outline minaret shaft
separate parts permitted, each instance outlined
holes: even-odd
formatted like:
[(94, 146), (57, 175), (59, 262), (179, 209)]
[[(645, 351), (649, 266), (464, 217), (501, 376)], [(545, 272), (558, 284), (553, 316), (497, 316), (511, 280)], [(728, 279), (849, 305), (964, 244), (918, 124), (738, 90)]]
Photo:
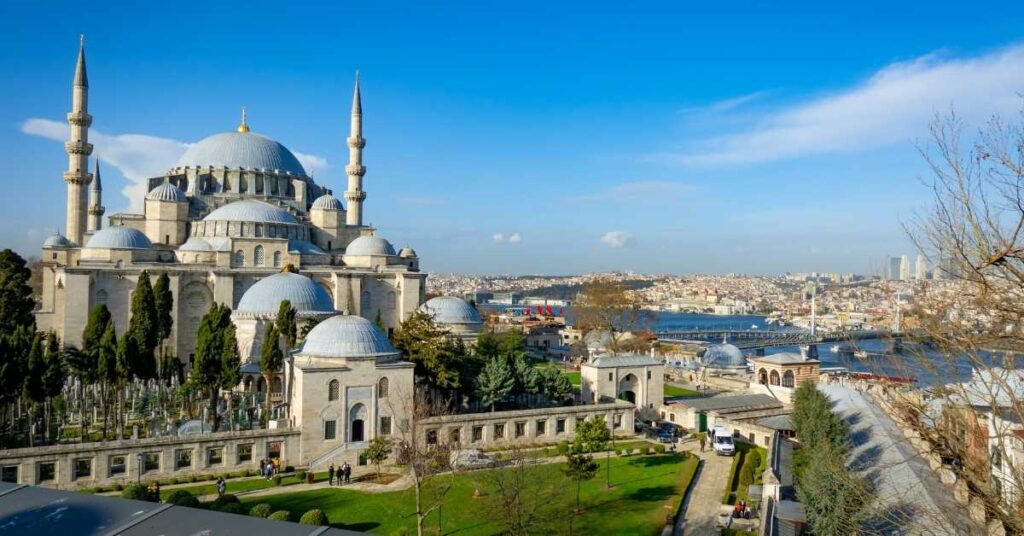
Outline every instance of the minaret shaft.
[(99, 165), (99, 158), (97, 157), (91, 186), (89, 192), (88, 223), (88, 231), (94, 232), (102, 229), (102, 217), (105, 212), (105, 208), (102, 203), (102, 188)]
[(347, 140), (349, 148), (349, 163), (346, 167), (346, 173), (348, 177), (348, 189), (345, 193), (345, 198), (347, 202), (346, 224), (350, 226), (363, 226), (362, 206), (366, 196), (362, 188), (362, 179), (367, 169), (362, 164), (362, 151), (365, 146), (365, 140), (362, 136), (362, 124), (361, 101), (358, 72), (357, 72), (353, 99), (350, 130), (350, 136)]
[(88, 141), (88, 130), (93, 118), (88, 113), (88, 80), (86, 70), (84, 43), (84, 38), (80, 45), (72, 89), (72, 109), (67, 117), (70, 127), (70, 138), (65, 144), (65, 149), (68, 156), (68, 168), (63, 177), (67, 185), (67, 201), (66, 226), (67, 238), (78, 245), (82, 245), (87, 227), (87, 207), (88, 203), (87, 188), (93, 178), (88, 171), (88, 159), (94, 147)]

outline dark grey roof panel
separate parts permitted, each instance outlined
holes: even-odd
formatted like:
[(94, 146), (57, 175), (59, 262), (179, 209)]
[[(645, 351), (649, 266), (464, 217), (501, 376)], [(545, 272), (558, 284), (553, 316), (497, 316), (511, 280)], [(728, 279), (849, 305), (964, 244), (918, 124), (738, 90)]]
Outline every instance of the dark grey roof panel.
[(131, 520), (145, 515), (166, 505), (138, 501), (119, 499), (30, 486), (0, 494), (0, 535), (65, 536), (101, 536)]

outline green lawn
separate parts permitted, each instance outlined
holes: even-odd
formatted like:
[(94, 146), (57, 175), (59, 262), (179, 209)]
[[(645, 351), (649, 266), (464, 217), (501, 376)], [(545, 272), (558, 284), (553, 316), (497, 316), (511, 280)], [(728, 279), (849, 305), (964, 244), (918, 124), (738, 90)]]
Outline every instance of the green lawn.
[(723, 503), (728, 504), (735, 504), (741, 500), (749, 502), (748, 489), (739, 485), (740, 469), (750, 452), (755, 450), (759, 453), (760, 461), (754, 472), (754, 480), (751, 484), (760, 484), (762, 480), (762, 476), (767, 464), (767, 452), (764, 448), (755, 446), (745, 442), (735, 441), (736, 451), (730, 471), (723, 499)]
[(663, 393), (665, 398), (670, 398), (681, 397), (686, 398), (697, 397), (701, 396), (699, 392), (689, 389), (672, 385), (666, 384), (665, 383)]
[(545, 360), (532, 360), (532, 366), (536, 368), (551, 367), (557, 367), (568, 377), (573, 386), (578, 387), (581, 385), (580, 372), (567, 369), (556, 363)]
[[(237, 480), (230, 480), (226, 481), (228, 493), (235, 493), (275, 487), (274, 481), (261, 477), (255, 477)], [(202, 483), (198, 483), (194, 485), (171, 488), (161, 488), (161, 499), (165, 499), (170, 493), (179, 489), (183, 489), (198, 497), (205, 495), (211, 495), (217, 493), (215, 481), (207, 481)], [(300, 483), (305, 481), (300, 481), (296, 475), (282, 477), (281, 487)], [(317, 474), (317, 481), (326, 480), (326, 472)]]
[[(675, 512), (697, 466), (696, 458), (677, 453), (657, 456), (635, 456), (612, 459), (612, 489), (605, 488), (605, 460), (598, 456), (601, 468), (596, 478), (583, 483), (581, 493), (582, 512), (574, 521), (574, 533), (593, 535), (624, 535), (651, 536), (660, 533), (668, 514)], [(415, 534), (414, 493), (413, 489), (384, 493), (364, 493), (342, 488), (333, 488), (242, 499), (247, 509), (261, 502), (270, 503), (274, 510), (288, 510), (294, 520), (310, 509), (317, 508), (323, 510), (334, 527), (386, 535)], [(500, 514), (487, 497), (473, 497), (477, 485), (487, 494), (487, 474), (477, 471), (456, 475), (451, 488), (445, 497), (442, 511), (445, 533), (463, 536), (489, 536), (501, 533)], [(547, 464), (530, 467), (535, 482), (551, 482), (559, 494), (556, 500), (544, 503), (555, 512), (565, 512), (552, 516), (554, 525), (538, 533), (559, 534), (568, 533), (568, 514), (575, 498), (575, 485), (560, 472), (565, 464)], [(438, 516), (434, 513), (427, 518), (427, 526), (436, 530)], [(429, 486), (424, 491), (424, 497), (434, 497), (434, 490)]]

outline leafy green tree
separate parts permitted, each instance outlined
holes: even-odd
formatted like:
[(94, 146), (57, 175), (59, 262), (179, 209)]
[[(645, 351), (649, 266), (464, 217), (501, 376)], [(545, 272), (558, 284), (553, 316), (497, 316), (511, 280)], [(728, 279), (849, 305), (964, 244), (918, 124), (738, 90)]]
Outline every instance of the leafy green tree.
[(576, 508), (574, 514), (580, 513), (580, 492), (582, 481), (594, 479), (600, 466), (593, 459), (592, 455), (570, 450), (567, 456), (567, 462), (563, 472), (567, 477), (576, 482)]
[(549, 366), (540, 369), (541, 382), (543, 386), (542, 390), (548, 400), (558, 404), (563, 404), (568, 401), (572, 400), (575, 393), (575, 389), (568, 377), (560, 371), (557, 367)]
[[(572, 446), (573, 452), (586, 453), (593, 453), (602, 451), (607, 448), (607, 444), (611, 439), (611, 433), (606, 422), (602, 416), (594, 416), (580, 423), (577, 427), (576, 434)], [(610, 479), (610, 451), (606, 459), (606, 485), (611, 488)]]
[(67, 378), (64, 356), (59, 339), (53, 331), (47, 334), (43, 370), (41, 378), (43, 393), (45, 398), (44, 409), (44, 436), (48, 442), (52, 439), (50, 434), (52, 414), (53, 400), (61, 394)]
[[(45, 364), (43, 346), (40, 335), (36, 333), (32, 339), (26, 361), (25, 373), (22, 379), (21, 390), (23, 398), (29, 403), (30, 422), (35, 424), (35, 408), (45, 400), (45, 393), (42, 382), (42, 377), (45, 370)], [(29, 446), (34, 446), (35, 435), (30, 425)]]
[(476, 380), (477, 396), (485, 406), (489, 406), (493, 413), (496, 404), (509, 395), (514, 387), (514, 380), (512, 372), (503, 358), (497, 356), (489, 359), (484, 365)]
[(514, 383), (513, 394), (523, 406), (522, 398), (526, 398), (526, 404), (528, 407), (530, 397), (539, 393), (542, 388), (542, 382), (539, 374), (524, 354), (517, 351), (513, 351), (511, 356), (511, 368), (513, 372)]
[[(291, 354), (291, 350), (295, 347), (298, 339), (298, 333), (296, 317), (296, 311), (289, 300), (284, 300), (280, 303), (277, 315), (275, 319), (275, 325), (281, 341), (283, 354), (286, 361)], [(286, 372), (286, 400), (290, 401), (294, 376), (291, 364), (289, 364), (289, 368)]]
[(368, 445), (366, 449), (363, 451), (363, 455), (368, 462), (373, 463), (376, 467), (378, 480), (381, 474), (380, 466), (387, 458), (391, 453), (391, 447), (389, 441), (384, 436), (376, 436)]
[(460, 389), (463, 380), (460, 375), (463, 363), (467, 358), (465, 346), (461, 344), (446, 330), (436, 324), (427, 312), (416, 311), (406, 319), (394, 333), (392, 340), (394, 346), (416, 365), (416, 376), (418, 381), (425, 385), (432, 391), (455, 391)]
[(166, 385), (170, 385), (171, 378), (176, 374), (179, 362), (176, 357), (167, 355), (164, 343), (170, 336), (173, 328), (173, 295), (171, 291), (168, 273), (163, 272), (158, 277), (153, 287), (153, 293), (154, 315), (156, 327), (156, 338), (159, 349), (158, 362), (158, 377)]
[(96, 349), (96, 376), (100, 384), (102, 410), (104, 415), (103, 438), (107, 437), (109, 414), (109, 400), (111, 387), (119, 385), (122, 381), (121, 376), (121, 370), (118, 365), (118, 357), (119, 345), (113, 323), (109, 321)]
[(265, 380), (267, 388), (265, 394), (265, 414), (269, 420), (271, 408), (270, 390), (273, 380), (280, 370), (283, 364), (283, 354), (280, 347), (279, 341), (280, 337), (275, 324), (271, 323), (266, 329), (261, 347), (260, 356), (260, 366), (261, 372)]
[(117, 418), (116, 418), (118, 438), (124, 438), (124, 398), (125, 386), (133, 376), (134, 364), (140, 360), (139, 356), (141, 352), (137, 338), (129, 332), (124, 334), (118, 342), (115, 363), (115, 394), (117, 406)]
[(215, 303), (202, 319), (198, 330), (196, 351), (190, 381), (196, 389), (205, 390), (209, 397), (209, 406), (214, 430), (218, 430), (220, 421), (216, 408), (221, 389), (230, 389), (239, 383), (241, 375), (235, 327), (230, 318), (231, 308)]
[(31, 273), (24, 259), (10, 249), (0, 250), (0, 335), (10, 335), (20, 326), (29, 326), (34, 332), (35, 326), (35, 319), (33, 313), (35, 306), (29, 281)]
[(129, 336), (136, 339), (137, 350), (129, 363), (129, 370), (134, 378), (141, 380), (153, 379), (157, 377), (157, 369), (154, 353), (159, 340), (159, 329), (155, 299), (148, 272), (143, 271), (139, 276), (132, 298), (131, 309), (128, 332), (125, 337)]

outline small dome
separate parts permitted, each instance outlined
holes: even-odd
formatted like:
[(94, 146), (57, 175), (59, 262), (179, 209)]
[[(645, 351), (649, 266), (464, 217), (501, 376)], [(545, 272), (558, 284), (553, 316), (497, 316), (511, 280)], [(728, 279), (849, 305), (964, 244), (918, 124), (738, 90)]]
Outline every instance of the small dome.
[(477, 311), (462, 299), (456, 297), (446, 296), (441, 296), (430, 299), (420, 307), (420, 310), (431, 315), (436, 323), (448, 325), (482, 324), (482, 320)]
[(178, 247), (178, 251), (191, 251), (195, 252), (214, 251), (214, 249), (209, 242), (199, 238), (191, 237), (185, 243)]
[(413, 258), (417, 257), (415, 250), (408, 246), (402, 248), (399, 252), (399, 256), (405, 258)]
[(709, 346), (702, 359), (705, 366), (713, 368), (731, 369), (734, 368), (747, 368), (747, 363), (742, 351), (737, 347), (724, 341), (720, 344), (714, 344)]
[(326, 210), (339, 211), (343, 211), (344, 209), (339, 199), (330, 194), (324, 194), (316, 199), (312, 204), (311, 209)]
[(385, 335), (370, 321), (358, 316), (337, 315), (327, 319), (317, 325), (309, 332), (299, 353), (300, 355), (331, 358), (353, 358), (394, 356), (399, 354), (392, 346)]
[(65, 248), (70, 247), (73, 245), (67, 238), (62, 235), (55, 233), (47, 238), (44, 242), (42, 247), (47, 248)]
[(251, 286), (243, 295), (238, 304), (237, 312), (251, 314), (276, 314), (283, 300), (289, 300), (296, 312), (302, 314), (335, 313), (332, 300), (328, 293), (320, 286), (308, 278), (301, 275), (287, 272), (282, 272), (263, 279)]
[(298, 224), (297, 220), (288, 211), (261, 201), (248, 199), (232, 202), (213, 211), (205, 217), (202, 221), (230, 221), (287, 224)]
[(146, 195), (146, 199), (150, 200), (176, 202), (182, 202), (187, 201), (186, 195), (178, 187), (173, 184), (165, 182), (161, 184), (152, 190)]
[(295, 253), (309, 255), (327, 255), (324, 251), (311, 242), (303, 240), (290, 240), (288, 246), (289, 253)]
[(226, 132), (210, 136), (194, 144), (183, 154), (174, 167), (216, 167), (257, 169), (271, 171), (289, 172), (306, 177), (306, 172), (294, 154), (280, 143), (264, 136), (252, 133)]
[(394, 248), (388, 241), (381, 237), (377, 236), (360, 236), (349, 243), (345, 250), (345, 255), (377, 255), (392, 256), (396, 254)]
[(150, 241), (145, 234), (138, 230), (130, 227), (117, 226), (101, 230), (92, 235), (85, 248), (96, 249), (149, 249), (152, 245)]

